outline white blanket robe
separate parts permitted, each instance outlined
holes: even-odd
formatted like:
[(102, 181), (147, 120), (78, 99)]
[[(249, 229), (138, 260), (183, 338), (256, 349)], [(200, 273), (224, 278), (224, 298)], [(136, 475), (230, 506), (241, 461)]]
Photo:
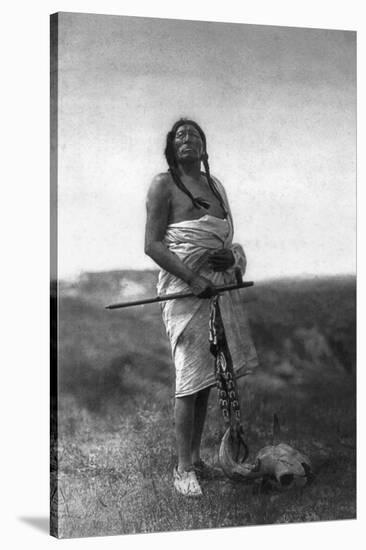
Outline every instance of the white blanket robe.
[[(172, 300), (162, 303), (163, 320), (170, 340), (176, 375), (175, 396), (180, 397), (192, 394), (215, 384), (214, 359), (209, 349), (209, 330), (210, 300), (193, 297), (177, 300)], [(222, 219), (209, 215), (205, 215), (199, 219), (183, 221), (168, 225), (163, 243), (190, 268), (211, 281), (215, 286), (235, 283), (234, 268), (238, 266), (245, 273), (246, 260), (244, 252), (240, 244), (232, 244), (233, 230), (232, 218), (226, 201), (228, 213), (227, 219)], [(252, 342), (243, 300), (246, 290), (223, 293), (218, 300), (236, 377), (251, 373), (258, 363), (256, 351)], [(220, 248), (231, 248), (235, 258), (235, 266), (224, 272), (214, 272), (207, 264), (208, 255)], [(157, 288), (159, 295), (177, 292), (186, 292), (191, 290), (184, 281), (164, 270), (160, 270)], [(220, 184), (220, 193), (226, 199), (225, 192)]]

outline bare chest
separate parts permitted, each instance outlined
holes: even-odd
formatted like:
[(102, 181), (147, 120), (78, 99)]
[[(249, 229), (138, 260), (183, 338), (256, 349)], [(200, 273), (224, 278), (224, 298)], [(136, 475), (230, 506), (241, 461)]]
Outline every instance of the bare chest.
[(223, 219), (226, 218), (226, 212), (222, 207), (219, 200), (210, 188), (206, 182), (199, 184), (194, 184), (186, 185), (193, 197), (197, 198), (200, 197), (209, 203), (209, 208), (196, 208), (193, 204), (189, 196), (180, 189), (178, 187), (173, 181), (171, 187), (171, 196), (169, 218), (169, 223), (176, 223), (181, 221), (198, 219), (207, 214)]

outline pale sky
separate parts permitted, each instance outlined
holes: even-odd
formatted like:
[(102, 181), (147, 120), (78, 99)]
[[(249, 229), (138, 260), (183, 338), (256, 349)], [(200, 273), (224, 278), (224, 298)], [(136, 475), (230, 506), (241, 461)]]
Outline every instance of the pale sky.
[(248, 258), (247, 277), (255, 280), (286, 275), (355, 273), (356, 196), (356, 33), (349, 31), (324, 30), (63, 13), (59, 16), (59, 116), (58, 139), (59, 229), (58, 233), (59, 277), (70, 277), (84, 271), (157, 267), (143, 252), (146, 192), (152, 176), (167, 169), (163, 154), (166, 135), (173, 123), (182, 116), (195, 119), (205, 131), (211, 171), (225, 185), (233, 213), (235, 228), (234, 241), (242, 243)]

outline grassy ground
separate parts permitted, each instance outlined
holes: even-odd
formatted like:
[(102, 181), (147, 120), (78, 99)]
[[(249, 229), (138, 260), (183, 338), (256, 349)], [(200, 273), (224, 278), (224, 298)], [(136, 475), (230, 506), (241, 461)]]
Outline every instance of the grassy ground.
[[(316, 479), (307, 488), (284, 493), (265, 493), (259, 485), (220, 480), (203, 483), (204, 497), (198, 500), (188, 500), (175, 493), (172, 483), (172, 470), (176, 460), (173, 419), (173, 383), (169, 351), (157, 308), (132, 310), (124, 315), (108, 315), (84, 296), (65, 297), (61, 300), (60, 333), (60, 395), (58, 461), (58, 489), (52, 497), (52, 509), (59, 514), (59, 537), (89, 536), (250, 525), (318, 521), (352, 518), (356, 516), (355, 489), (355, 387), (353, 342), (354, 322), (354, 284), (334, 283), (325, 285), (316, 299), (305, 284), (293, 288), (287, 284), (275, 294), (265, 288), (253, 306), (253, 335), (258, 348), (262, 366), (259, 375), (241, 384), (241, 405), (246, 433), (252, 456), (264, 445), (271, 442), (273, 413), (278, 413), (281, 425), (281, 439), (308, 454), (318, 466)], [(203, 458), (212, 463), (216, 462), (219, 444), (224, 429), (214, 389), (210, 398), (208, 419), (203, 442)]]

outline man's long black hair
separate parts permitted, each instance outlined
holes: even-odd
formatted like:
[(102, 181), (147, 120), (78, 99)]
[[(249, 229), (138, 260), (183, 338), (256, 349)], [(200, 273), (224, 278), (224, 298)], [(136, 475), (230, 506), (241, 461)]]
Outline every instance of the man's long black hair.
[(208, 209), (210, 205), (207, 201), (199, 197), (194, 197), (181, 180), (179, 173), (177, 160), (175, 155), (174, 142), (175, 136), (178, 129), (180, 127), (187, 124), (193, 126), (198, 131), (203, 143), (203, 148), (202, 161), (204, 165), (207, 181), (212, 191), (219, 201), (225, 213), (227, 211), (223, 200), (216, 186), (211, 177), (209, 168), (206, 144), (206, 137), (202, 129), (195, 121), (186, 118), (182, 118), (173, 124), (172, 129), (168, 132), (166, 140), (165, 156), (169, 167), (169, 171), (175, 183), (180, 190), (189, 196), (195, 208), (203, 208)]

